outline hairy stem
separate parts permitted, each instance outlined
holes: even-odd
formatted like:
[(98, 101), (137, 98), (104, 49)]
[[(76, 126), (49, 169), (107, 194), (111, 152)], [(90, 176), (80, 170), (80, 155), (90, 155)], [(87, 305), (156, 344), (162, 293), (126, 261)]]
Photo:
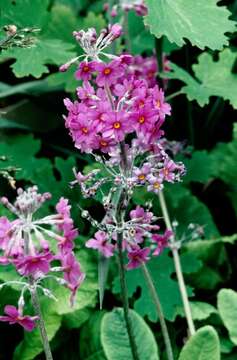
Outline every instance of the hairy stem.
[[(188, 298), (187, 291), (185, 284), (181, 265), (179, 253), (177, 247), (173, 246), (171, 249), (173, 257), (175, 268), (176, 273), (178, 281), (179, 287), (180, 292), (183, 304), (185, 315), (187, 321), (189, 332), (191, 336), (195, 334), (195, 328), (194, 323), (192, 317), (191, 310)], [(172, 231), (172, 227), (164, 195), (162, 191), (160, 191), (159, 194), (159, 199), (166, 226), (167, 229)], [(171, 243), (175, 244), (175, 238), (173, 235), (171, 238)]]
[[(121, 291), (122, 299), (123, 303), (124, 317), (130, 344), (132, 355), (134, 360), (139, 360), (137, 348), (135, 338), (129, 313), (129, 307), (128, 294), (126, 280), (125, 275), (125, 271), (123, 257), (123, 232), (121, 229), (117, 234), (118, 256), (119, 270)], [(116, 209), (116, 218), (117, 226), (120, 230), (123, 226), (124, 214), (126, 209), (127, 197), (127, 193), (126, 189), (122, 189), (119, 198)], [(120, 166), (122, 171), (126, 173), (128, 164), (127, 160), (126, 151), (124, 143), (120, 143), (121, 158), (121, 162)]]
[(52, 355), (48, 338), (44, 322), (40, 306), (40, 304), (38, 296), (36, 286), (35, 288), (33, 279), (30, 279), (31, 285), (32, 285), (31, 290), (31, 294), (32, 302), (36, 315), (39, 317), (38, 324), (40, 330), (41, 338), (45, 354), (46, 360), (53, 360), (53, 356)]
[(145, 264), (146, 263), (142, 263), (142, 270), (147, 284), (154, 304), (160, 321), (162, 333), (164, 339), (166, 350), (168, 360), (174, 360), (174, 358), (170, 339), (169, 335), (164, 316), (161, 304), (157, 293), (151, 276), (148, 269)]

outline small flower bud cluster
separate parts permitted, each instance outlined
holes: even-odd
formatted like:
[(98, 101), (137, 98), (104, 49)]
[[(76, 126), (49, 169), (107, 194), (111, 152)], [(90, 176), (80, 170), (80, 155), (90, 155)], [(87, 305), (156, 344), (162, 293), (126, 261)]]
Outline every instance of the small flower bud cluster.
[(117, 16), (120, 9), (123, 11), (127, 11), (134, 10), (138, 16), (145, 16), (147, 13), (147, 8), (144, 2), (144, 0), (120, 0), (118, 3), (112, 6), (112, 8), (111, 10), (108, 3), (105, 3), (104, 5), (104, 9), (105, 11), (109, 11), (111, 17), (115, 17)]
[[(21, 187), (17, 191), (17, 197), (13, 205), (6, 197), (1, 198), (2, 204), (17, 217), (12, 222), (6, 217), (0, 217), (0, 251), (2, 254), (0, 257), (0, 264), (5, 265), (9, 264), (13, 265), (22, 277), (22, 281), (11, 281), (22, 287), (21, 295), (18, 304), (18, 309), (6, 307), (5, 311), (8, 317), (0, 317), (0, 321), (12, 321), (12, 323), (18, 322), (27, 330), (27, 326), (17, 320), (19, 318), (26, 319), (23, 315), (24, 293), (27, 290), (32, 291), (32, 287), (41, 289), (46, 297), (55, 298), (50, 290), (45, 288), (41, 284), (42, 280), (47, 277), (51, 277), (56, 280), (59, 284), (66, 286), (71, 292), (71, 303), (73, 303), (77, 290), (84, 279), (85, 275), (82, 271), (73, 251), (74, 245), (74, 240), (78, 233), (73, 224), (70, 214), (70, 207), (67, 199), (61, 198), (56, 207), (56, 213), (42, 218), (37, 218), (37, 212), (45, 202), (51, 198), (51, 194), (47, 193), (40, 194), (37, 187), (33, 186), (24, 191)], [(56, 241), (57, 247), (55, 253), (55, 247), (50, 242)], [(15, 320), (10, 320), (10, 318), (18, 314)], [(55, 262), (60, 264), (60, 266), (52, 266)], [(62, 277), (56, 276), (57, 272), (62, 274)], [(9, 283), (9, 282), (0, 285), (1, 288)], [(31, 325), (28, 328), (34, 329)], [(26, 320), (32, 320), (27, 317)]]
[(2, 29), (6, 32), (6, 37), (1, 40), (0, 41), (0, 49), (7, 49), (13, 47), (23, 47), (28, 48), (34, 46), (37, 40), (37, 39), (34, 35), (40, 31), (40, 29), (31, 27), (32, 28), (26, 28), (18, 29), (16, 25), (7, 25)]

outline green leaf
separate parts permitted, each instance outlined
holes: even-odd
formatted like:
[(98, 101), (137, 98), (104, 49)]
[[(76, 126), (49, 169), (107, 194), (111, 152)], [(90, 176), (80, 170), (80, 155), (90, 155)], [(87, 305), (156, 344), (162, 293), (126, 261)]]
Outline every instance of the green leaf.
[[(212, 314), (217, 313), (217, 311), (215, 307), (210, 304), (204, 302), (194, 301), (190, 301), (190, 304), (192, 316), (193, 320), (202, 320), (206, 319)], [(180, 307), (177, 312), (178, 315), (185, 316), (183, 307)]]
[(60, 65), (64, 63), (69, 59), (75, 57), (77, 53), (70, 51), (75, 47), (71, 44), (65, 43), (60, 40), (43, 39), (39, 39), (33, 47), (29, 48), (14, 48), (2, 51), (0, 58), (0, 60), (6, 58), (12, 58), (17, 60), (11, 66), (16, 77), (23, 77), (32, 75), (37, 78), (40, 78), (42, 74), (48, 73), (49, 71), (47, 64), (53, 64)]
[[(151, 275), (161, 302), (164, 314), (167, 320), (173, 321), (177, 315), (176, 312), (177, 307), (182, 305), (182, 301), (179, 293), (177, 281), (172, 278), (175, 271), (174, 268), (173, 259), (168, 255), (168, 251), (164, 251), (159, 257), (151, 259), (147, 264), (147, 266)], [(139, 287), (141, 290), (140, 296), (134, 301), (134, 308), (141, 316), (148, 316), (149, 320), (153, 322), (158, 322), (157, 312), (151, 299), (148, 295), (149, 291), (141, 269), (137, 268), (126, 272), (126, 278), (129, 297), (132, 297)], [(182, 267), (184, 273), (190, 273), (195, 272), (200, 268), (200, 264), (192, 254), (185, 255), (181, 256)], [(113, 286), (113, 293), (120, 293), (120, 289), (119, 278), (115, 278)], [(193, 295), (190, 286), (188, 289), (189, 295)]]
[(221, 289), (218, 294), (218, 304), (217, 304), (219, 312), (223, 322), (229, 333), (230, 338), (232, 342), (236, 345), (237, 345), (237, 316), (236, 318), (237, 310), (237, 292), (236, 292), (231, 289)]
[[(105, 314), (101, 326), (101, 339), (103, 348), (107, 358), (111, 360), (132, 360), (133, 358), (130, 347), (129, 340), (126, 329), (124, 318), (123, 309), (118, 308), (109, 313)], [(154, 336), (152, 332), (143, 319), (134, 311), (130, 310), (130, 317), (138, 350), (139, 360), (158, 360), (159, 358), (157, 346)]]
[(129, 36), (131, 40), (131, 46), (132, 54), (140, 54), (145, 51), (147, 51), (152, 52), (154, 48), (154, 38), (144, 26), (143, 22), (141, 17), (137, 16), (134, 12), (130, 11), (129, 13), (128, 11), (128, 26)]
[(102, 319), (105, 313), (104, 311), (96, 311), (90, 318), (83, 326), (80, 332), (80, 338), (79, 342), (80, 352), (80, 358), (84, 360), (106, 360), (106, 358), (102, 347), (100, 335), (101, 331), (101, 325)]
[(171, 68), (173, 72), (167, 73), (166, 78), (174, 79), (178, 79), (184, 82), (186, 85), (180, 89), (185, 93), (190, 101), (196, 100), (200, 106), (208, 105), (210, 96), (218, 96), (229, 101), (233, 108), (237, 108), (237, 102), (235, 94), (237, 90), (237, 74), (232, 73), (231, 70), (236, 58), (236, 54), (229, 49), (226, 49), (219, 54), (219, 61), (214, 61), (211, 54), (204, 52), (198, 58), (198, 63), (192, 66), (196, 79), (194, 79), (191, 75), (181, 68), (174, 64), (171, 64)]
[(145, 24), (149, 26), (152, 33), (158, 38), (165, 34), (170, 42), (174, 42), (181, 47), (185, 43), (184, 39), (188, 39), (192, 44), (197, 46), (202, 49), (208, 47), (213, 50), (222, 49), (224, 45), (228, 45), (228, 41), (225, 32), (235, 32), (235, 23), (227, 18), (231, 15), (225, 6), (217, 6), (217, 0), (175, 0), (146, 0), (146, 4), (148, 8), (148, 14), (145, 18)]
[(12, 1), (6, 0), (0, 0), (0, 7), (1, 11), (0, 16), (0, 27), (5, 25), (14, 24), (20, 28), (25, 27), (37, 27), (41, 28), (47, 23), (48, 17), (48, 11), (47, 9), (49, 4), (49, 0), (33, 0), (35, 1), (27, 0), (16, 0)]
[(218, 336), (214, 328), (210, 326), (206, 326), (199, 329), (187, 342), (180, 353), (179, 360), (220, 360), (220, 344)]
[(187, 174), (184, 176), (183, 180), (185, 184), (191, 182), (195, 182), (206, 183), (214, 175), (215, 171), (215, 165), (211, 158), (209, 154), (206, 150), (201, 150), (203, 151), (194, 151), (191, 156), (191, 158), (186, 158), (182, 159), (184, 163), (187, 170)]

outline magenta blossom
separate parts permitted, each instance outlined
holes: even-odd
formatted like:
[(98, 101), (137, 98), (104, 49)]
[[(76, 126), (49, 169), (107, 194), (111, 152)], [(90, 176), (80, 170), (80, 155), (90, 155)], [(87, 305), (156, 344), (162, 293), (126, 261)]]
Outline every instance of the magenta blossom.
[(162, 178), (151, 175), (147, 177), (149, 178), (148, 179), (149, 185), (147, 186), (147, 190), (155, 193), (159, 193), (163, 188), (163, 182)]
[(7, 316), (0, 316), (0, 321), (7, 322), (12, 325), (13, 324), (18, 324), (22, 326), (26, 331), (31, 331), (36, 327), (35, 322), (38, 318), (38, 316), (34, 316), (22, 315), (20, 311), (14, 306), (8, 305), (6, 305), (4, 309), (4, 311)]
[(64, 255), (63, 255), (61, 259), (61, 263), (63, 268), (64, 275), (64, 279), (67, 283), (67, 287), (71, 290), (72, 294), (70, 298), (71, 305), (73, 305), (74, 304), (76, 292), (78, 288), (84, 280), (85, 279), (85, 275), (82, 271), (79, 263), (76, 259), (74, 254), (73, 253), (69, 253)]
[(84, 62), (81, 62), (78, 69), (75, 74), (76, 79), (80, 79), (84, 81), (87, 81), (91, 79), (92, 74), (95, 69), (94, 68), (95, 62), (88, 62), (82, 61)]
[(140, 267), (142, 263), (143, 263), (147, 262), (150, 258), (149, 259), (150, 248), (146, 248), (140, 249), (141, 248), (133, 250), (129, 252), (128, 251), (128, 256), (129, 262), (127, 265), (127, 269), (134, 269)]
[(0, 217), (0, 247), (4, 247), (4, 244), (9, 241), (10, 237), (9, 234), (12, 227), (12, 225), (10, 221), (5, 217)]
[(53, 259), (53, 255), (49, 252), (46, 253), (33, 255), (27, 255), (19, 257), (15, 260), (13, 260), (14, 263), (18, 272), (23, 276), (27, 276), (31, 275), (35, 277), (37, 277), (37, 275), (43, 274), (47, 274), (50, 270), (50, 263)]
[(166, 115), (170, 115), (171, 113), (171, 106), (167, 103), (165, 101), (164, 92), (161, 88), (160, 90), (157, 84), (152, 90), (153, 103), (156, 109), (158, 109), (160, 117), (164, 119)]
[(108, 85), (109, 86), (113, 84), (117, 81), (117, 79), (123, 75), (124, 71), (123, 66), (122, 67), (120, 61), (116, 60), (113, 60), (113, 61), (107, 64), (105, 63), (99, 62), (95, 65), (95, 69), (98, 73), (96, 80), (97, 85), (100, 86)]
[(164, 234), (163, 235), (155, 234), (152, 235), (152, 239), (156, 244), (157, 246), (153, 253), (154, 256), (158, 256), (164, 249), (164, 248), (168, 246), (168, 242), (171, 237), (173, 236), (173, 232), (170, 230), (166, 230)]
[(174, 182), (175, 180), (175, 172), (177, 168), (177, 166), (173, 160), (169, 159), (168, 159), (164, 161), (164, 166), (161, 170), (159, 175), (165, 180), (169, 182)]
[(107, 234), (103, 231), (97, 231), (95, 234), (94, 238), (91, 239), (86, 242), (86, 247), (96, 249), (106, 257), (110, 257), (113, 256), (114, 249), (114, 245), (113, 245), (110, 243), (109, 242), (108, 234)]
[(142, 207), (138, 205), (135, 210), (130, 211), (130, 218), (133, 219), (134, 219), (141, 223), (145, 223), (150, 224), (151, 220), (152, 222), (153, 213), (151, 212), (145, 211)]
[(106, 122), (104, 127), (103, 136), (110, 138), (110, 137), (114, 138), (117, 142), (124, 140), (126, 134), (133, 131), (131, 126), (129, 126), (129, 122), (125, 112), (121, 111), (120, 112), (112, 113), (109, 114), (109, 118)]

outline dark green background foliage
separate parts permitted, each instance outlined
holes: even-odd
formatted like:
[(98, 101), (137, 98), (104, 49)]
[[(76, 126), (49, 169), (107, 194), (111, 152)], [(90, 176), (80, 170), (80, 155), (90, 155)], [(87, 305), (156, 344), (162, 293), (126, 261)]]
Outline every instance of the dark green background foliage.
[[(186, 326), (172, 259), (168, 250), (148, 264), (163, 305), (176, 357), (182, 360), (189, 359), (218, 360), (219, 344), (216, 334), (209, 325), (215, 326), (220, 339), (221, 360), (233, 360), (237, 358), (237, 287), (236, 283), (237, 261), (237, 127), (235, 121), (237, 102), (237, 39), (236, 35), (237, 1), (195, 0), (146, 0), (148, 14), (144, 19), (130, 11), (128, 18), (128, 30), (133, 54), (151, 55), (157, 47), (167, 53), (171, 64), (171, 72), (164, 76), (169, 78), (166, 96), (177, 92), (181, 93), (170, 100), (173, 115), (167, 119), (165, 125), (166, 136), (170, 140), (185, 141), (187, 150), (176, 158), (185, 162), (188, 171), (182, 183), (165, 187), (165, 192), (171, 217), (178, 221), (178, 236), (182, 236), (189, 223), (195, 223), (205, 227), (204, 237), (184, 245), (181, 252), (181, 260), (190, 298), (193, 316), (197, 327), (205, 326), (198, 333), (192, 344), (187, 344), (180, 353), (186, 334)], [(74, 77), (75, 66), (65, 73), (59, 73), (58, 67), (81, 51), (71, 35), (73, 30), (84, 29), (93, 26), (98, 30), (106, 26), (108, 19), (101, 0), (0, 0), (0, 27), (14, 23), (18, 28), (35, 26), (41, 29), (35, 46), (30, 48), (12, 48), (0, 51), (0, 156), (5, 156), (5, 160), (0, 162), (0, 170), (7, 167), (19, 168), (15, 175), (18, 187), (37, 183), (41, 191), (50, 191), (53, 197), (44, 210), (48, 214), (61, 196), (69, 198), (72, 205), (72, 214), (80, 233), (76, 241), (77, 253), (87, 277), (77, 296), (75, 308), (71, 309), (67, 303), (68, 290), (55, 288), (55, 293), (59, 299), (58, 303), (42, 299), (42, 307), (55, 359), (70, 360), (78, 359), (89, 360), (122, 360), (131, 358), (127, 337), (123, 334), (124, 324), (120, 308), (112, 312), (113, 307), (121, 307), (116, 262), (111, 262), (108, 282), (106, 286), (103, 311), (98, 310), (97, 254), (84, 248), (84, 243), (95, 231), (87, 221), (81, 219), (78, 205), (87, 208), (98, 221), (103, 217), (99, 196), (96, 200), (83, 200), (79, 188), (71, 189), (68, 184), (73, 179), (72, 168), (75, 166), (82, 171), (94, 166), (91, 155), (82, 155), (75, 149), (64, 127), (62, 115), (65, 111), (62, 100), (67, 96), (74, 97), (74, 92), (78, 84)], [(159, 324), (140, 269), (126, 273), (130, 302), (135, 311), (132, 316), (138, 339), (145, 339), (149, 346), (139, 348), (141, 359), (165, 359)], [(0, 322), (0, 360), (16, 360), (44, 359), (38, 330), (26, 334), (17, 326), (11, 327)], [(154, 214), (162, 216), (157, 197), (140, 190), (133, 195), (134, 204), (142, 204), (152, 199)], [(1, 291), (0, 314), (7, 303), (16, 303), (18, 294), (17, 289), (8, 287)], [(7, 194), (12, 200), (16, 194), (6, 179), (0, 177), (0, 195)], [(0, 267), (0, 282), (17, 276), (9, 267)], [(123, 40), (116, 46), (119, 53), (125, 46)], [(0, 216), (8, 213), (0, 206)], [(0, 40), (4, 38), (4, 32), (0, 30)], [(207, 337), (210, 344), (209, 348), (205, 347)], [(148, 349), (152, 349), (152, 357), (148, 355)], [(121, 12), (115, 20), (121, 21)], [(162, 74), (158, 81), (162, 84)], [(156, 343), (159, 343), (159, 356)], [(160, 225), (165, 227), (161, 218)]]

